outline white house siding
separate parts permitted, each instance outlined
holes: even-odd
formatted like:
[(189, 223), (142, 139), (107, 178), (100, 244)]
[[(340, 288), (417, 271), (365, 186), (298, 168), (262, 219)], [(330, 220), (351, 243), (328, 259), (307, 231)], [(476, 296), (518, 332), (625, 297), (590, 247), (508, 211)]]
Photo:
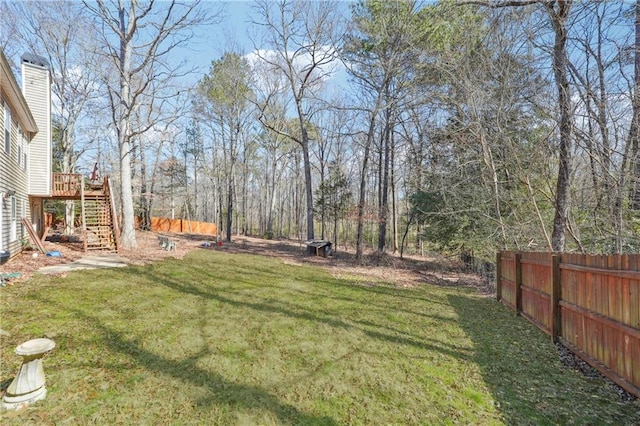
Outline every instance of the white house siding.
[(41, 66), (23, 62), (22, 66), (23, 80), (22, 90), (25, 98), (38, 127), (39, 131), (32, 140), (29, 149), (29, 194), (33, 196), (49, 196), (51, 186), (51, 136), (51, 109), (50, 88), (51, 84), (49, 70)]
[[(0, 116), (0, 127), (2, 131), (0, 135), (0, 233), (0, 250), (9, 250), (12, 256), (19, 253), (22, 247), (22, 241), (27, 235), (21, 221), (21, 217), (30, 217), (30, 210), (28, 194), (28, 175), (22, 158), (18, 161), (19, 144), (25, 145), (22, 137), (20, 124), (16, 120), (17, 115), (12, 109), (11, 138), (10, 154), (6, 153), (4, 149), (5, 136), (4, 129), (4, 116), (5, 100), (2, 98)], [(3, 196), (9, 191), (15, 191), (15, 195), (8, 197)], [(12, 208), (15, 201), (15, 209)]]

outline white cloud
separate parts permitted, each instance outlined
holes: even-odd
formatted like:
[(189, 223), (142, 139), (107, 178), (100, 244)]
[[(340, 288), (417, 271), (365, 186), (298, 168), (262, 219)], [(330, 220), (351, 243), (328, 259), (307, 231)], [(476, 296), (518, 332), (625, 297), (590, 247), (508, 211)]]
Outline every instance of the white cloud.
[[(298, 77), (302, 77), (309, 69), (310, 67), (314, 67), (313, 73), (317, 83), (326, 83), (333, 79), (338, 72), (342, 71), (344, 67), (342, 63), (338, 58), (337, 52), (333, 46), (321, 46), (315, 53), (315, 64), (311, 53), (307, 51), (303, 52), (287, 52), (287, 60), (292, 62), (294, 72)], [(279, 72), (278, 68), (286, 68), (285, 59), (281, 52), (265, 49), (259, 49), (245, 55), (245, 56), (252, 68), (258, 71), (263, 71), (267, 73)]]

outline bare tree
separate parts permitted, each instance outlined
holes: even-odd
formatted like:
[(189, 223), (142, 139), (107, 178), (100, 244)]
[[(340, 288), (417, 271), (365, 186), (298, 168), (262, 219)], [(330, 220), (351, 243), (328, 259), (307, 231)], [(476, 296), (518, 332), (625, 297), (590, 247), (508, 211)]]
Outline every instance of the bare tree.
[[(134, 139), (165, 118), (161, 103), (178, 95), (177, 90), (171, 90), (171, 81), (189, 71), (179, 65), (170, 64), (169, 54), (193, 38), (193, 27), (210, 22), (210, 18), (200, 7), (200, 1), (185, 3), (175, 0), (169, 2), (132, 0), (128, 2), (99, 0), (94, 2), (83, 2), (87, 10), (97, 18), (102, 29), (102, 34), (100, 54), (105, 58), (114, 75), (104, 79), (107, 85), (112, 114), (112, 122), (117, 132), (119, 152), (122, 219), (122, 245), (129, 248), (137, 246), (134, 229), (134, 209), (132, 183), (132, 152)], [(133, 124), (136, 114), (144, 118), (138, 127)], [(153, 103), (148, 97), (153, 94)]]
[[(625, 68), (634, 68), (625, 60), (629, 55), (620, 54), (632, 43), (633, 34), (621, 35), (617, 27), (623, 22), (633, 22), (628, 16), (628, 9), (619, 3), (601, 2), (590, 2), (576, 7), (571, 42), (573, 48), (570, 65), (571, 81), (577, 96), (575, 112), (575, 136), (577, 151), (574, 186), (582, 199), (574, 205), (575, 217), (587, 213), (592, 220), (584, 224), (582, 230), (589, 240), (599, 242), (590, 244), (592, 250), (622, 252), (630, 230), (625, 225), (625, 200), (629, 193), (628, 183), (633, 181), (629, 163), (629, 157), (633, 144), (625, 130), (630, 110), (616, 94), (624, 83)], [(629, 85), (629, 96), (633, 100), (633, 86)], [(586, 192), (581, 188), (588, 188), (590, 197), (583, 196)], [(634, 125), (632, 117), (630, 127), (632, 133)], [(580, 163), (581, 154), (587, 157)], [(576, 229), (574, 237), (578, 237)]]
[[(82, 117), (86, 115), (91, 102), (97, 96), (96, 59), (92, 45), (97, 35), (96, 29), (78, 4), (71, 2), (39, 2), (29, 1), (8, 3), (3, 18), (17, 23), (13, 32), (14, 40), (23, 44), (34, 53), (45, 56), (51, 66), (52, 82), (52, 92), (54, 97), (53, 120), (57, 129), (54, 147), (58, 164), (54, 167), (62, 173), (75, 173), (77, 160), (84, 153), (86, 146), (77, 145), (76, 129)], [(74, 201), (67, 201), (65, 211), (65, 234), (73, 233), (74, 215)]]
[(353, 81), (360, 89), (365, 100), (362, 108), (365, 113), (368, 125), (365, 131), (358, 208), (356, 255), (358, 259), (362, 258), (367, 171), (373, 142), (378, 134), (380, 135), (379, 161), (378, 250), (383, 252), (386, 239), (388, 208), (388, 197), (393, 135), (400, 93), (409, 86), (406, 74), (414, 60), (407, 60), (412, 57), (411, 48), (414, 34), (412, 24), (416, 6), (415, 2), (389, 3), (374, 1), (363, 1), (354, 8), (355, 27), (348, 35), (344, 51), (344, 58)]
[(210, 72), (200, 81), (200, 91), (209, 107), (205, 110), (222, 144), (227, 182), (227, 200), (226, 241), (231, 241), (234, 207), (234, 203), (236, 196), (236, 164), (241, 153), (240, 149), (243, 133), (247, 132), (252, 112), (250, 101), (253, 97), (250, 86), (251, 80), (251, 68), (247, 60), (238, 53), (234, 52), (228, 52), (220, 59), (212, 62)]
[(559, 161), (555, 193), (555, 213), (551, 238), (552, 247), (554, 251), (563, 251), (565, 246), (570, 200), (570, 179), (573, 139), (573, 113), (569, 75), (569, 61), (567, 51), (568, 29), (568, 22), (573, 4), (572, 0), (504, 0), (495, 2), (473, 1), (458, 3), (462, 5), (471, 4), (481, 5), (492, 8), (515, 7), (537, 5), (543, 8), (547, 15), (554, 35), (554, 43), (552, 49), (552, 65), (558, 100), (558, 109), (559, 115), (558, 124), (559, 134), (558, 157)]
[(636, 0), (635, 7), (635, 18), (634, 22), (635, 36), (635, 42), (633, 46), (634, 75), (633, 80), (632, 107), (632, 119), (629, 132), (627, 145), (631, 147), (631, 157), (632, 171), (634, 180), (632, 194), (632, 208), (635, 210), (640, 210), (640, 0)]
[[(284, 76), (291, 96), (299, 128), (297, 133), (287, 133), (277, 128), (270, 128), (271, 131), (277, 132), (301, 145), (303, 154), (306, 202), (307, 236), (309, 240), (314, 239), (314, 222), (312, 173), (310, 159), (310, 145), (309, 122), (312, 111), (309, 100), (315, 98), (325, 79), (332, 71), (331, 65), (337, 60), (336, 43), (339, 23), (336, 6), (330, 2), (278, 1), (260, 0), (256, 7), (262, 21), (253, 23), (263, 29), (262, 45), (256, 45), (255, 53), (276, 72)], [(267, 98), (261, 109), (267, 108), (271, 98)], [(268, 122), (261, 119), (262, 125), (269, 126)]]

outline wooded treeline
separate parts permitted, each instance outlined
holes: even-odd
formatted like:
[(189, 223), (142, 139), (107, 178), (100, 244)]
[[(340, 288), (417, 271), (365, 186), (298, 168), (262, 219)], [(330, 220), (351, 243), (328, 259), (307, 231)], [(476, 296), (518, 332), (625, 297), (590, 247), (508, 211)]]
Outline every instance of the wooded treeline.
[(225, 14), (213, 2), (97, 1), (81, 3), (2, 2), (2, 48), (15, 65), (26, 49), (48, 58), (53, 74), (56, 161), (60, 171), (90, 170), (95, 162), (118, 183), (125, 245), (136, 246), (132, 216), (162, 216), (214, 222), (229, 241), (238, 233), (271, 238), (330, 238), (340, 247), (354, 247), (360, 257), (366, 248), (389, 252), (414, 252), (422, 250), (469, 251), (489, 259), (497, 249), (569, 250), (608, 253), (640, 250), (640, 2), (573, 1), (418, 2), (360, 1), (350, 4), (325, 2), (259, 1), (253, 3), (249, 27), (253, 50), (230, 49), (215, 59), (206, 74), (194, 72), (189, 62), (178, 61), (178, 52), (196, 41), (199, 27), (219, 25)]

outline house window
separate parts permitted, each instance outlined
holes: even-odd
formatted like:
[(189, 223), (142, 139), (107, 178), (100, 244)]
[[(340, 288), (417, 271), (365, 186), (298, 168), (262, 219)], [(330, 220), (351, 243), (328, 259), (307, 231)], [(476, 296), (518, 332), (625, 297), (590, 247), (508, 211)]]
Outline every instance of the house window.
[(4, 123), (5, 141), (4, 148), (6, 153), (10, 156), (10, 151), (11, 141), (10, 143), (11, 135), (11, 112), (7, 104), (5, 104), (4, 112), (5, 116), (4, 115), (5, 120)]

